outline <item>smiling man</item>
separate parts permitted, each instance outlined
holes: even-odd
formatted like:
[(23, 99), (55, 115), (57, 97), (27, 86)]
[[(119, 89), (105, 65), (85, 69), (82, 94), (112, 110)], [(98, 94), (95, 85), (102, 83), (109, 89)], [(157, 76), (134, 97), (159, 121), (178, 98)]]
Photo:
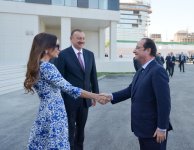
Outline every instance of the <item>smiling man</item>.
[[(61, 51), (57, 60), (55, 64), (60, 72), (66, 80), (72, 84), (72, 85), (94, 93), (99, 93), (98, 83), (97, 78), (96, 67), (95, 63), (94, 54), (90, 51), (83, 48), (85, 43), (85, 36), (84, 32), (79, 29), (76, 29), (71, 32), (71, 36), (70, 38), (71, 42), (71, 46)], [(87, 119), (88, 113), (88, 108), (92, 105), (92, 101), (84, 99), (81, 98), (76, 100), (71, 97), (67, 94), (66, 93), (62, 93), (68, 117), (69, 133), (69, 138), (71, 150), (83, 150), (84, 134), (84, 130)], [(95, 102), (93, 102), (93, 105), (95, 105)]]
[(140, 62), (142, 66), (136, 73), (131, 84), (126, 88), (120, 91), (111, 94), (107, 94), (112, 104), (116, 104), (117, 103), (131, 98), (131, 125), (132, 131), (138, 138), (140, 146), (140, 150), (166, 150), (166, 147), (168, 131), (172, 129), (172, 127), (169, 121), (171, 106), (170, 91), (168, 81), (169, 83), (169, 78), (164, 68), (156, 62), (155, 58), (157, 51), (154, 41), (148, 38), (143, 38), (138, 42), (134, 52), (136, 59)]

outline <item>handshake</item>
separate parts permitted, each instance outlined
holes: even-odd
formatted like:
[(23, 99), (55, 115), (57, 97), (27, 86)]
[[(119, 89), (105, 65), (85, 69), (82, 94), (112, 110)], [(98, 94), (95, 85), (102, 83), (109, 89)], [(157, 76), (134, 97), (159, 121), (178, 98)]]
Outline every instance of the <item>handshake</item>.
[(98, 94), (96, 94), (94, 100), (103, 105), (111, 101), (112, 99), (112, 94), (102, 93)]

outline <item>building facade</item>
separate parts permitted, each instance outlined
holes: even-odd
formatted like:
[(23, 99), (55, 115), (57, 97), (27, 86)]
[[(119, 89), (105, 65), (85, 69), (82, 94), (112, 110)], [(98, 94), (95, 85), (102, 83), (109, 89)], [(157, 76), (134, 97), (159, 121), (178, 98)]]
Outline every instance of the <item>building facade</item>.
[(122, 41), (139, 41), (141, 38), (149, 36), (148, 35), (148, 27), (150, 23), (149, 16), (149, 15), (151, 12), (151, 8), (149, 3), (145, 1), (139, 0), (129, 0), (129, 2), (127, 3), (120, 3), (120, 21), (117, 26), (117, 40)]
[(150, 38), (156, 42), (161, 42), (162, 41), (161, 38), (161, 34), (152, 34), (151, 33)]
[(116, 58), (116, 27), (119, 20), (119, 0), (46, 0), (0, 0), (0, 21), (1, 19), (0, 28), (0, 94), (2, 94), (19, 89), (23, 89), (23, 82), (26, 70), (26, 66), (33, 38), (38, 32), (46, 32), (54, 34), (59, 38), (61, 49), (63, 49), (70, 46), (70, 34), (73, 29), (78, 28), (83, 30), (86, 35), (86, 48), (91, 50), (94, 52), (97, 63), (97, 70), (101, 72), (101, 62), (104, 58), (105, 42), (105, 30), (108, 26), (110, 29), (110, 53), (109, 62), (115, 58)]
[(180, 30), (182, 31), (177, 31), (179, 32), (175, 33), (174, 37), (174, 41), (177, 42), (193, 43), (194, 43), (194, 33), (189, 33), (189, 32), (185, 30)]
[[(128, 64), (132, 64), (133, 63), (132, 61), (134, 56), (133, 54), (134, 46), (141, 38), (148, 37), (148, 27), (150, 24), (150, 19), (149, 15), (152, 13), (151, 8), (151, 6), (149, 0), (128, 0), (128, 2), (124, 3), (120, 3), (120, 20), (117, 26), (117, 50), (118, 56), (123, 56), (119, 58), (123, 59), (122, 60), (126, 59), (128, 62), (129, 60)], [(132, 69), (133, 65), (130, 65), (130, 71), (135, 71)]]

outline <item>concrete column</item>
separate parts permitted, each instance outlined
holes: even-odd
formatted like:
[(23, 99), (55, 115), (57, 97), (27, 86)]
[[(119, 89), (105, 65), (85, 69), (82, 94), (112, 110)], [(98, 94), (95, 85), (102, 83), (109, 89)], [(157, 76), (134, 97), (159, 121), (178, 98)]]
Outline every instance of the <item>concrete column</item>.
[(61, 49), (63, 49), (69, 47), (71, 43), (70, 41), (71, 27), (71, 18), (61, 18)]
[(100, 28), (99, 31), (99, 43), (98, 58), (100, 59), (104, 59), (105, 58), (104, 54), (105, 56), (105, 29), (104, 28)]
[(40, 18), (39, 21), (39, 32), (45, 32), (46, 31), (45, 28), (45, 24)]
[(117, 53), (117, 22), (113, 21), (111, 21), (110, 30), (110, 52), (109, 56), (110, 54), (110, 59), (113, 60), (117, 59), (118, 58)]

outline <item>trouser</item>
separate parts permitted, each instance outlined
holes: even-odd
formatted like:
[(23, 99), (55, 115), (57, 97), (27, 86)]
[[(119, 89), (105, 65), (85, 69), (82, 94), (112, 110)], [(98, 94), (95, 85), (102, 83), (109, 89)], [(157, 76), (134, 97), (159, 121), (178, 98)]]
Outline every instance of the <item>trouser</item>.
[[(84, 104), (84, 100), (77, 100), (79, 101), (75, 106), (67, 107), (66, 108), (68, 119), (69, 134), (69, 138), (70, 146), (71, 150), (83, 150), (84, 134), (84, 130), (88, 115), (88, 107)], [(73, 107), (75, 108), (70, 108)]]
[(179, 66), (180, 68), (180, 72), (183, 71), (184, 73), (184, 62), (180, 62)]
[(172, 78), (174, 71), (174, 66), (169, 66), (169, 76), (171, 76)]
[(167, 140), (167, 136), (165, 141), (161, 143), (157, 143), (156, 140), (156, 138), (138, 138), (140, 147), (140, 150), (166, 150)]

